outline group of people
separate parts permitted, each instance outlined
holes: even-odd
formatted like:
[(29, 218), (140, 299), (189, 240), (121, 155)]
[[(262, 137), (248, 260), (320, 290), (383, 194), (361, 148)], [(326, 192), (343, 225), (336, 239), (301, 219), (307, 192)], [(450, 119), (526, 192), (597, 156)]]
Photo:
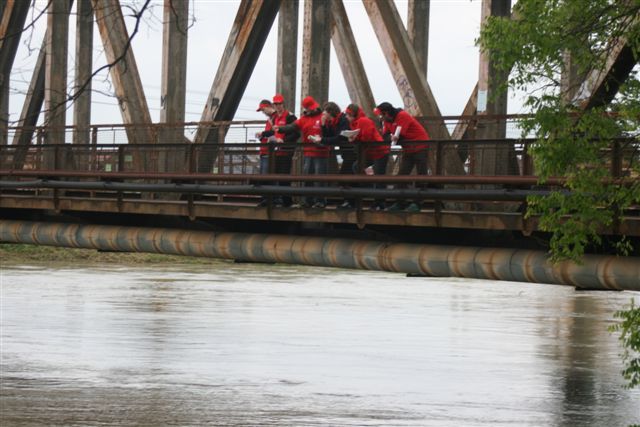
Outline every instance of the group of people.
[[(327, 102), (322, 106), (311, 96), (304, 97), (301, 104), (301, 118), (297, 117), (285, 108), (283, 95), (277, 94), (271, 100), (263, 99), (257, 108), (268, 117), (264, 130), (255, 135), (260, 141), (260, 173), (290, 174), (294, 150), (291, 143), (299, 142), (303, 144), (303, 175), (327, 174), (330, 155), (335, 148), (342, 159), (339, 174), (359, 174), (371, 167), (374, 175), (386, 174), (387, 165), (391, 151), (390, 146), (396, 144), (402, 147), (398, 175), (409, 175), (415, 166), (417, 174), (427, 175), (427, 142), (430, 138), (423, 126), (409, 113), (386, 102), (379, 104), (372, 113), (380, 119), (381, 127), (367, 115), (358, 104), (350, 104), (343, 112), (335, 102)], [(290, 197), (275, 197), (273, 203), (277, 206), (324, 208), (327, 204), (326, 197), (308, 196), (294, 206)], [(378, 210), (420, 212), (419, 201), (399, 200), (387, 207), (384, 200), (375, 200), (370, 209)], [(346, 210), (354, 207), (354, 200), (348, 199), (337, 207)], [(359, 157), (355, 148), (362, 144)], [(265, 205), (267, 201), (263, 199), (259, 205)], [(284, 182), (279, 185), (290, 185)]]

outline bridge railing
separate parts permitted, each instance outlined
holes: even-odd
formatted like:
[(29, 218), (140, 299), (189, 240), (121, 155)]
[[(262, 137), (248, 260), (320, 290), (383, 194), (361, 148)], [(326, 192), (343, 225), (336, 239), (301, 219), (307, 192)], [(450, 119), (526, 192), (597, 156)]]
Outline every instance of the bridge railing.
[[(89, 144), (74, 143), (78, 128), (66, 127), (64, 133), (52, 132), (46, 127), (24, 128), (10, 128), (10, 136), (32, 135), (29, 145), (0, 145), (0, 170), (61, 170), (93, 172), (123, 172), (241, 174), (259, 174), (260, 157), (269, 157), (270, 172), (275, 172), (276, 159), (286, 147), (293, 154), (292, 175), (302, 172), (303, 145), (260, 144), (255, 135), (264, 129), (264, 121), (246, 121), (241, 122), (183, 123), (175, 125), (159, 124), (143, 127), (147, 132), (141, 132), (140, 127), (128, 125), (96, 125), (91, 127)], [(535, 176), (536, 172), (530, 153), (537, 141), (531, 139), (510, 138), (499, 139), (428, 140), (429, 174), (433, 176), (446, 175), (472, 175), (481, 176), (494, 175)], [(629, 139), (612, 140), (608, 149), (603, 150), (603, 161), (610, 165), (612, 177), (633, 176), (633, 168), (640, 160), (639, 140)], [(331, 148), (328, 173), (337, 174), (346, 157), (355, 157), (358, 165), (364, 165), (367, 149), (380, 144), (364, 143), (347, 143)], [(464, 136), (471, 138), (480, 126), (476, 116), (444, 118), (454, 134), (466, 124)], [(403, 154), (401, 147), (392, 145), (387, 171), (388, 176), (396, 173)], [(517, 119), (505, 118), (484, 118), (490, 124), (505, 126), (508, 134), (518, 133)], [(455, 173), (445, 168), (445, 154), (454, 151), (461, 166)], [(210, 134), (218, 135), (217, 142), (197, 143), (199, 129), (207, 125)], [(131, 135), (151, 135), (152, 141), (131, 141)], [(54, 143), (49, 135), (65, 135), (63, 143)], [(356, 172), (371, 173), (370, 169), (360, 171), (356, 165)], [(428, 119), (423, 119), (429, 129)]]

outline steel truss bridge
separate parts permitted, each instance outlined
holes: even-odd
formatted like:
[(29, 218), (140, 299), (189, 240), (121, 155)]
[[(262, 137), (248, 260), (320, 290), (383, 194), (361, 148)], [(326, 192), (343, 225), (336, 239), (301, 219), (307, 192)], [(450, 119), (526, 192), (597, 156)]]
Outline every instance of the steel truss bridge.
[[(544, 252), (516, 252), (547, 248), (536, 218), (525, 215), (528, 196), (568, 190), (560, 178), (539, 183), (530, 153), (533, 140), (507, 138), (510, 123), (518, 119), (507, 115), (507, 94), (497, 90), (507, 76), (495, 74), (490, 52), (480, 52), (478, 81), (459, 117), (443, 117), (428, 82), (429, 0), (409, 0), (406, 28), (393, 0), (366, 0), (362, 2), (405, 108), (422, 119), (432, 138), (429, 151), (430, 176), (396, 176), (399, 153), (394, 152), (386, 175), (337, 175), (338, 155), (329, 174), (311, 177), (300, 175), (300, 155), (295, 156), (291, 175), (256, 174), (257, 144), (250, 138), (264, 123), (232, 121), (267, 38), (277, 17), (278, 55), (275, 91), (283, 94), (287, 105), (296, 106), (296, 93), (312, 96), (321, 103), (328, 101), (331, 47), (336, 51), (350, 99), (370, 112), (376, 104), (343, 1), (339, 0), (241, 0), (200, 121), (185, 124), (186, 75), (190, 1), (164, 0), (160, 123), (153, 124), (131, 42), (133, 34), (118, 0), (49, 0), (42, 15), (31, 13), (32, 1), (5, 0), (0, 7), (0, 240), (117, 250), (145, 250), (271, 262), (278, 261), (379, 269), (427, 275), (447, 275), (569, 284), (586, 288), (640, 289), (640, 264), (637, 257), (588, 259), (584, 266), (548, 264)], [(609, 103), (639, 60), (624, 37), (611, 40), (604, 69), (593, 69), (579, 76), (569, 66), (561, 82), (568, 101), (582, 111)], [(47, 27), (18, 120), (9, 124), (10, 83), (16, 53), (30, 16), (45, 16)], [(98, 31), (123, 121), (118, 125), (94, 125), (91, 117), (94, 29)], [(623, 184), (637, 179), (638, 141), (620, 138), (601, 153), (611, 170), (610, 179)], [(272, 197), (284, 194), (299, 198), (310, 195), (325, 196), (336, 203), (347, 197), (356, 199), (355, 209), (298, 209), (275, 206)], [(602, 236), (640, 238), (637, 205), (622, 213)], [(420, 199), (423, 203), (421, 212), (369, 211), (372, 199)], [(482, 0), (481, 21), (493, 16), (515, 19), (510, 0)], [(67, 85), (70, 16), (77, 20), (73, 86)], [(303, 5), (302, 46), (297, 46), (299, 8)], [(137, 12), (141, 17), (152, 2), (144, 0)], [(68, 126), (66, 112), (73, 107), (73, 126)], [(147, 235), (140, 230), (149, 226), (162, 227)], [(296, 75), (299, 49), (301, 53), (301, 76)], [(265, 207), (255, 206), (262, 196), (269, 200)], [(293, 243), (286, 236), (299, 236)]]

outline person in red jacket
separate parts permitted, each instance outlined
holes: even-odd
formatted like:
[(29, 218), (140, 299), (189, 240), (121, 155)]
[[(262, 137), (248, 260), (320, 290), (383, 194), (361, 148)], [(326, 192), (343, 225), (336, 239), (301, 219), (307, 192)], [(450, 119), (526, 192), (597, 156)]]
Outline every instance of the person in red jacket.
[[(272, 153), (275, 158), (275, 168), (274, 173), (289, 175), (291, 172), (292, 160), (295, 149), (294, 145), (300, 136), (300, 132), (296, 129), (286, 133), (275, 131), (275, 127), (285, 126), (296, 121), (297, 117), (286, 109), (284, 105), (284, 97), (280, 94), (276, 94), (273, 98), (271, 103), (274, 109), (274, 113), (270, 116), (269, 123), (273, 125), (260, 134), (260, 139), (266, 138), (272, 140), (274, 144), (274, 148)], [(275, 196), (273, 202), (276, 207), (282, 206), (287, 207), (291, 206), (291, 196)], [(290, 181), (277, 182), (277, 185), (286, 186), (290, 186)], [(269, 154), (268, 149), (264, 151), (261, 145), (261, 153)]]
[[(391, 103), (384, 102), (376, 107), (380, 112), (384, 122), (383, 129), (383, 134), (389, 138), (393, 144), (397, 143), (402, 146), (401, 159), (398, 175), (409, 175), (415, 166), (417, 174), (424, 175), (428, 175), (427, 158), (427, 152), (428, 146), (427, 142), (430, 138), (427, 132), (424, 128), (413, 116), (399, 108), (395, 108)], [(406, 201), (408, 202), (398, 201), (388, 208), (389, 211), (395, 211), (404, 209), (410, 212), (419, 212), (421, 207), (415, 202)], [(403, 188), (400, 185), (396, 188)], [(407, 202), (411, 203), (407, 206)]]
[[(303, 145), (303, 174), (326, 174), (328, 169), (328, 161), (331, 148), (319, 144), (322, 134), (321, 123), (322, 111), (319, 105), (312, 96), (308, 96), (303, 99), (301, 104), (302, 110), (302, 116), (290, 125), (284, 126), (276, 126), (274, 131), (284, 133), (298, 129), (301, 133), (302, 137), (301, 141)], [(324, 208), (326, 205), (326, 198), (320, 197), (306, 197), (299, 207), (306, 207), (311, 206), (317, 208)], [(320, 186), (320, 183), (315, 183), (316, 186)]]
[[(265, 125), (264, 131), (256, 133), (256, 138), (260, 141), (259, 154), (259, 174), (266, 174), (270, 173), (270, 167), (269, 142), (273, 142), (274, 138), (274, 134), (273, 127), (276, 114), (276, 110), (271, 102), (267, 99), (262, 99), (256, 111), (261, 112), (268, 118)], [(267, 198), (262, 197), (258, 205), (260, 207), (268, 205)]]
[[(358, 130), (358, 134), (350, 138), (350, 141), (360, 144), (370, 144), (370, 147), (362, 147), (357, 150), (362, 156), (353, 164), (353, 173), (362, 173), (367, 167), (372, 167), (374, 175), (385, 175), (390, 151), (389, 145), (383, 143), (383, 139), (378, 130), (374, 121), (365, 115), (361, 107), (356, 104), (350, 104), (345, 111), (345, 115), (350, 124), (351, 130)], [(384, 210), (384, 200), (376, 199), (371, 208), (373, 210)], [(384, 185), (374, 185), (374, 188), (384, 188)]]

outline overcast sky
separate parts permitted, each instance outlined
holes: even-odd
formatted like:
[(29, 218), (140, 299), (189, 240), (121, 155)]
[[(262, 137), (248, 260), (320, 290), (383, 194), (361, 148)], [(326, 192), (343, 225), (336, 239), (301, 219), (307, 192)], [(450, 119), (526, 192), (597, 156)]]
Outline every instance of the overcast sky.
[[(428, 81), (443, 115), (460, 115), (477, 80), (478, 72), (478, 50), (474, 42), (479, 33), (481, 0), (431, 0)], [(192, 15), (195, 19), (189, 31), (189, 42), (187, 80), (186, 121), (199, 121), (239, 5), (239, 0), (190, 0)], [(347, 11), (373, 92), (376, 102), (388, 101), (400, 106), (401, 99), (370, 23), (360, 0), (344, 0)], [(162, 20), (162, 0), (154, 0), (153, 5), (133, 43), (133, 48), (153, 121), (158, 122), (160, 107)], [(275, 89), (277, 25), (276, 20), (236, 114), (236, 120), (263, 118), (255, 110), (259, 100), (273, 96)], [(29, 54), (28, 46), (39, 48), (46, 24), (45, 19), (41, 19), (33, 33), (24, 36), (14, 64), (10, 110), (12, 121), (17, 120), (21, 111), (23, 98), (18, 92), (25, 92), (37, 54)], [(99, 92), (111, 92), (105, 74), (95, 80), (92, 110), (92, 123), (121, 123), (122, 119), (115, 98), (103, 95)], [(344, 108), (350, 101), (335, 53), (332, 49), (329, 98)], [(98, 29), (94, 33), (95, 48), (94, 69), (105, 63)], [(73, 14), (70, 23), (69, 73), (73, 77), (75, 20)], [(397, 7), (406, 24), (407, 0), (396, 0)], [(143, 0), (129, 1), (122, 0), (123, 4), (141, 5)], [(67, 123), (72, 123), (71, 110), (67, 115)], [(517, 112), (517, 107), (510, 106), (510, 112)], [(41, 9), (47, 2), (38, 0)], [(300, 39), (303, 33), (300, 25)]]

